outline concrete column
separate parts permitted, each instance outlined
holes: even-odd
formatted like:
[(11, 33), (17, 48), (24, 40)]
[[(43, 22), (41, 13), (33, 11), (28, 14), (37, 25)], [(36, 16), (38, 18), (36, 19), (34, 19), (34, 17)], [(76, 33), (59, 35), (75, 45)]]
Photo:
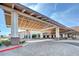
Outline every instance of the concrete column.
[(75, 39), (76, 38), (76, 34), (74, 34)]
[(56, 28), (56, 38), (59, 39), (60, 37), (59, 28)]
[(52, 35), (49, 35), (50, 40), (52, 37)]
[(76, 40), (76, 34), (74, 34), (75, 38)]
[(28, 39), (30, 39), (30, 33), (28, 29), (27, 34), (28, 32), (27, 36), (28, 34)]
[(21, 39), (25, 38), (24, 37), (24, 35), (22, 31), (20, 34), (19, 34)]
[(53, 34), (53, 38), (56, 38), (55, 34)]
[(30, 39), (32, 39), (32, 34), (30, 34)]
[(65, 34), (65, 37), (68, 38), (68, 34)]
[(42, 40), (43, 36), (43, 33), (40, 33), (40, 37)]
[(79, 39), (79, 34), (76, 34), (76, 38)]
[(46, 40), (47, 39), (47, 35), (45, 35)]
[(66, 36), (66, 34), (63, 34), (63, 38), (67, 37)]
[(77, 33), (76, 35), (77, 40), (78, 38)]
[(36, 34), (36, 38), (38, 39), (38, 34)]
[(30, 31), (28, 30), (26, 30), (27, 35), (27, 39), (31, 38), (30, 37)]
[(19, 44), (19, 39), (20, 39), (18, 35), (18, 14), (13, 10), (11, 13), (11, 43), (14, 44)]

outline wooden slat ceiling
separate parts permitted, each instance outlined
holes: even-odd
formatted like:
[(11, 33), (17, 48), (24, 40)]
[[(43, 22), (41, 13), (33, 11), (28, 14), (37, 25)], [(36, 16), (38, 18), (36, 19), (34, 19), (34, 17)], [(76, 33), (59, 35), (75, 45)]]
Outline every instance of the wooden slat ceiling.
[[(65, 26), (53, 20), (52, 20), (46, 16), (43, 15), (37, 12), (26, 7), (20, 4), (14, 3), (15, 6), (14, 5), (14, 9), (20, 11), (21, 13), (24, 9), (25, 10), (24, 13), (32, 16), (33, 17), (35, 17), (43, 21), (45, 21), (49, 23), (51, 23), (60, 27), (65, 27)], [(12, 8), (12, 5), (13, 3), (1, 3), (1, 5), (8, 6), (6, 7)], [(39, 16), (40, 16), (40, 17), (39, 18)]]
[[(45, 30), (42, 32), (47, 32), (51, 34), (55, 34), (56, 33), (56, 29), (54, 28), (52, 29)], [(60, 28), (60, 33), (63, 33), (68, 31), (70, 30)]]
[[(18, 4), (13, 4), (16, 6), (12, 7), (14, 6), (12, 4), (14, 3), (1, 3), (0, 5), (2, 5), (6, 6), (10, 8), (14, 8), (14, 9), (19, 11), (22, 12), (25, 8), (25, 11), (23, 13), (27, 14), (33, 17), (37, 17), (36, 18), (46, 22), (49, 22), (47, 23), (42, 23), (44, 22), (37, 21), (33, 19), (27, 18), (21, 15), (19, 15), (19, 20), (18, 18), (19, 21), (18, 22), (19, 28), (24, 29), (30, 28), (33, 29), (38, 29), (39, 30), (47, 28), (52, 26), (53, 27), (55, 25), (59, 27), (60, 27), (60, 32), (63, 32), (69, 30), (67, 26), (67, 28), (61, 24), (55, 21), (50, 19), (50, 18), (44, 16), (30, 9), (25, 7), (25, 6)], [(12, 26), (11, 25), (11, 13), (6, 10), (4, 10), (5, 15), (6, 25)], [(52, 31), (54, 29), (50, 29), (47, 31)], [(50, 23), (51, 24), (53, 25), (51, 25), (47, 24)], [(54, 30), (53, 32), (55, 32)]]
[(19, 20), (19, 27), (27, 28), (38, 29), (42, 29), (48, 27), (50, 26), (44, 23), (42, 23), (38, 21), (33, 20), (28, 18), (20, 17)]
[[(50, 27), (50, 26), (44, 23), (38, 21), (32, 20), (28, 18), (26, 18), (22, 16), (20, 16), (18, 20), (18, 22), (19, 28), (23, 29), (24, 28), (29, 28), (36, 29), (40, 29), (38, 30), (43, 29), (49, 27)], [(7, 15), (9, 14), (6, 12), (5, 13), (6, 15), (5, 16), (6, 24), (10, 26), (11, 24), (11, 14)]]

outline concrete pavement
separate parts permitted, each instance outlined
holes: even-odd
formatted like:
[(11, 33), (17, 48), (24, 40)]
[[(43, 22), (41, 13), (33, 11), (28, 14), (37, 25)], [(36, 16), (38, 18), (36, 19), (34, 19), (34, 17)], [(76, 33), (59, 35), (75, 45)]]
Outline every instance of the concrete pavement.
[(2, 52), (1, 51), (0, 56), (79, 56), (79, 46), (73, 45), (66, 42), (54, 42), (50, 40), (50, 41), (37, 42), (33, 43), (29, 43), (25, 46), (24, 47), (13, 50), (8, 51), (4, 52)]

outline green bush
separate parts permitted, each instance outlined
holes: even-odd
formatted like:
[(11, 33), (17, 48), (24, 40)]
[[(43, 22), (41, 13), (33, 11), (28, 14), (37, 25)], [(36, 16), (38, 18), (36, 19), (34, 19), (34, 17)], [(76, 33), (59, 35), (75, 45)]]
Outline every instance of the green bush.
[(7, 40), (3, 40), (5, 41), (2, 41), (2, 45), (3, 43), (6, 47), (7, 46), (11, 45), (11, 41)]
[(32, 37), (33, 38), (35, 39), (36, 38), (36, 34), (33, 34)]
[(24, 41), (20, 41), (19, 44), (24, 44), (26, 42)]
[(0, 46), (2, 46), (2, 43), (0, 41)]

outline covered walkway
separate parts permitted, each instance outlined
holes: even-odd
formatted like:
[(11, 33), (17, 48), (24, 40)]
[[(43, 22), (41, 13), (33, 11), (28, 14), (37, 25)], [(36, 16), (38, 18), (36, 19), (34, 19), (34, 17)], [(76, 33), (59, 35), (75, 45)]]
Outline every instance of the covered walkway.
[[(20, 39), (45, 39), (43, 38), (48, 39), (58, 39), (59, 40), (61, 38), (65, 39), (70, 38), (78, 38), (79, 40), (79, 34), (76, 34), (76, 31), (73, 30), (55, 21), (51, 19), (46, 16), (43, 15), (39, 13), (24, 6), (20, 4), (14, 3), (1, 3), (0, 5), (0, 9), (1, 7), (4, 11), (4, 13), (6, 24), (6, 26), (11, 28), (11, 32), (10, 37), (11, 35), (12, 44), (19, 44)], [(20, 32), (18, 31), (21, 30)]]

